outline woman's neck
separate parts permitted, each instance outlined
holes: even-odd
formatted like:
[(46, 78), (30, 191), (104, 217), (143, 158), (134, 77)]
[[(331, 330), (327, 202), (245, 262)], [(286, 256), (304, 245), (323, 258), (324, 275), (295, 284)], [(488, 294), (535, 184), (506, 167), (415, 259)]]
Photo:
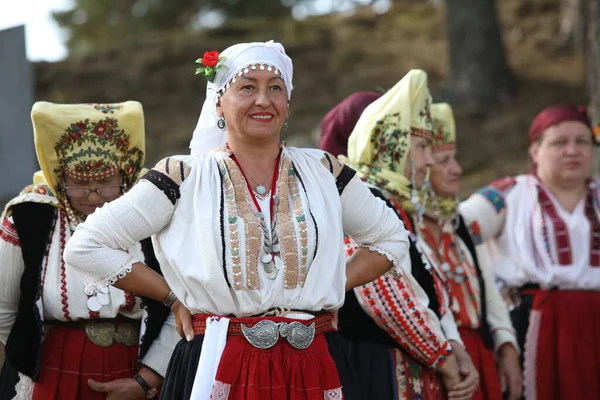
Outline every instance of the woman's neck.
[(561, 184), (547, 180), (545, 181), (540, 178), (540, 179), (551, 192), (563, 208), (570, 213), (572, 213), (577, 205), (586, 194), (587, 192), (587, 184), (585, 181), (577, 184)]
[(281, 150), (280, 145), (278, 141), (272, 141), (268, 143), (243, 143), (235, 141), (229, 141), (229, 147), (237, 161), (247, 175), (251, 177), (249, 181), (250, 185), (255, 189), (260, 184), (267, 188), (271, 185), (269, 180), (272, 176), (274, 168), (274, 164)]

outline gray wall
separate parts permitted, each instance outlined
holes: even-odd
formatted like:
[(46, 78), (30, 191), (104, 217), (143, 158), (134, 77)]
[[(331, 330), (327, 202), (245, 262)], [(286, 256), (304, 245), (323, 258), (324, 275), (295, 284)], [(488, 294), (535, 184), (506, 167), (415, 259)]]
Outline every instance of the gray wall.
[(0, 205), (18, 194), (21, 189), (32, 181), (32, 176), (37, 168), (37, 163), (33, 141), (33, 134), (30, 113), (33, 102), (33, 87), (32, 68), (26, 57), (25, 36), (25, 30), (24, 25), (0, 31)]

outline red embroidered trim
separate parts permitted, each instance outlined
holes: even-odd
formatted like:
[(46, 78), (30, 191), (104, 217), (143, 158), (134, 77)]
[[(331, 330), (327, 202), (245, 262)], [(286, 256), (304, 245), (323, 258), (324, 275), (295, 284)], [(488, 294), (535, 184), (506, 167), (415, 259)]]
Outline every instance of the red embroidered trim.
[[(89, 319), (98, 319), (100, 318), (100, 314), (99, 310), (98, 312), (90, 310), (88, 310), (89, 312)], [(88, 296), (88, 298), (90, 297), (92, 296)]]
[(585, 207), (585, 214), (590, 224), (590, 265), (594, 267), (600, 266), (600, 222), (597, 215), (596, 211), (594, 207), (594, 200), (592, 188), (588, 188)]
[(42, 277), (41, 288), (40, 292), (41, 292), (43, 297), (43, 289), (45, 284), (46, 274), (47, 272), (49, 259), (49, 255), (53, 239), (54, 232), (56, 228), (57, 218), (58, 217), (55, 213), (55, 216), (53, 220), (52, 226), (48, 240), (48, 243), (45, 252), (45, 257), (43, 270)]
[(397, 278), (381, 277), (374, 281), (355, 289), (355, 293), (360, 297), (366, 310), (373, 320), (394, 340), (398, 343), (413, 357), (429, 367), (442, 364), (449, 352), (446, 345), (440, 342), (435, 334), (429, 327), (426, 320), (427, 319), (426, 310), (422, 310), (414, 300), (415, 296), (410, 289), (410, 285), (404, 282), (404, 277)]
[[(542, 212), (548, 215), (553, 225), (558, 254), (558, 261), (559, 265), (571, 265), (573, 261), (572, 252), (568, 230), (566, 224), (560, 217), (553, 203), (548, 195), (542, 187), (538, 184), (537, 188), (538, 192), (538, 200), (542, 208)], [(594, 267), (600, 267), (600, 224), (594, 206), (593, 190), (588, 188), (584, 210), (586, 216), (590, 224), (590, 265)], [(544, 227), (544, 233), (545, 239), (547, 242), (547, 232)], [(549, 243), (546, 243), (546, 248), (550, 253)], [(542, 213), (542, 226), (545, 226)]]
[(412, 127), (411, 128), (411, 135), (425, 138), (431, 140), (433, 139), (434, 134), (432, 130), (423, 129)]
[(67, 321), (71, 321), (70, 314), (68, 308), (68, 300), (66, 284), (66, 272), (64, 259), (63, 255), (66, 244), (66, 226), (67, 222), (64, 213), (60, 212), (60, 243), (61, 273), (61, 299), (63, 315)]
[(13, 223), (10, 222), (8, 218), (4, 218), (2, 224), (0, 228), (0, 239), (19, 247), (21, 246), (17, 231), (16, 230)]
[(496, 180), (489, 185), (489, 186), (493, 187), (499, 191), (501, 192), (505, 192), (515, 186), (517, 182), (515, 178), (513, 177), (507, 176), (509, 177), (504, 177)]
[[(553, 225), (554, 229), (555, 241), (557, 246), (558, 256), (558, 261), (560, 265), (572, 265), (572, 254), (570, 240), (565, 222), (560, 217), (555, 207), (550, 198), (540, 185), (537, 186), (538, 194), (538, 201), (542, 210), (542, 218), (544, 213), (548, 215)], [(547, 246), (549, 250), (548, 243)]]
[(131, 293), (127, 292), (125, 292), (125, 296), (126, 304), (122, 307), (125, 309), (132, 312), (136, 304), (137, 299), (136, 296)]

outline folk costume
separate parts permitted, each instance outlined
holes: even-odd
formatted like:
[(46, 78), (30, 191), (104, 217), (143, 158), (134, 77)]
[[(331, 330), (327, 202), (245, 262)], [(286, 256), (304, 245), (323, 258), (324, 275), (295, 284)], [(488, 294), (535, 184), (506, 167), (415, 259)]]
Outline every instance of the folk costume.
[[(492, 251), (494, 272), (507, 286), (520, 289), (521, 302), (512, 313), (520, 344), (524, 350), (524, 388), (526, 399), (563, 399), (570, 398), (591, 399), (600, 398), (600, 328), (597, 322), (600, 303), (600, 223), (598, 219), (598, 180), (589, 179), (587, 193), (571, 213), (564, 209), (552, 193), (536, 175), (536, 167), (532, 164), (531, 174), (503, 178), (482, 189), (460, 205), (460, 211), (476, 240), (490, 240), (489, 245)], [(530, 143), (534, 143), (548, 127), (567, 121), (578, 121), (590, 126), (587, 117), (580, 110), (565, 106), (555, 106), (542, 111), (532, 124), (530, 131)]]
[[(491, 268), (488, 264), (489, 257), (482, 246), (477, 246), (471, 237), (462, 217), (457, 214), (458, 203), (455, 198), (443, 198), (436, 195), (433, 189), (426, 202), (426, 216), (438, 222), (442, 232), (441, 241), (437, 240), (425, 224), (419, 226), (419, 234), (423, 250), (434, 267), (442, 275), (451, 294), (451, 307), (462, 339), (480, 376), (480, 385), (472, 399), (502, 399), (502, 393), (499, 376), (496, 366), (495, 351), (507, 342), (517, 347), (515, 332), (512, 327), (508, 310), (495, 285)], [(447, 103), (431, 105), (431, 113), (434, 126), (433, 153), (456, 148), (456, 131), (452, 109)]]
[[(63, 259), (63, 252), (75, 229), (85, 217), (70, 206), (62, 176), (67, 175), (80, 180), (97, 180), (120, 172), (123, 177), (123, 189), (128, 189), (138, 178), (144, 159), (144, 129), (142, 109), (140, 103), (59, 105), (39, 101), (33, 106), (32, 115), (37, 156), (42, 170), (34, 175), (34, 182), (8, 203), (2, 216), (0, 234), (0, 340), (6, 344), (6, 358), (0, 381), (0, 399), (103, 399), (105, 394), (94, 392), (88, 387), (87, 379), (104, 382), (122, 378), (132, 378), (141, 364), (163, 376), (177, 339), (173, 322), (165, 323), (170, 310), (146, 299), (146, 313), (142, 308), (143, 299), (115, 288), (105, 288), (102, 292), (90, 295), (77, 275)], [(128, 253), (147, 261), (149, 265), (158, 270), (150, 240), (129, 244)]]
[(408, 234), (384, 203), (374, 197), (350, 168), (323, 151), (298, 149), (282, 146), (270, 191), (263, 197), (252, 191), (233, 153), (226, 147), (211, 150), (212, 146), (227, 142), (226, 125), (219, 123), (215, 108), (218, 96), (240, 77), (254, 69), (271, 71), (283, 79), (289, 96), (292, 90), (292, 64), (280, 43), (266, 42), (234, 45), (221, 53), (223, 65), (207, 88), (207, 97), (192, 143), (192, 155), (168, 157), (157, 164), (129, 193), (98, 211), (82, 225), (66, 252), (66, 257), (77, 269), (91, 292), (96, 292), (127, 272), (138, 259), (123, 250), (140, 238), (151, 234), (166, 281), (177, 297), (194, 315), (195, 339), (178, 343), (168, 370), (162, 399), (329, 399), (352, 398), (352, 394), (343, 393), (339, 376), (324, 334), (331, 331), (331, 312), (341, 307), (344, 301), (345, 273), (344, 230), (360, 245), (387, 256), (398, 269), (405, 259), (408, 247)]
[[(437, 368), (441, 367), (452, 350), (449, 339), (462, 342), (448, 305), (448, 298), (442, 278), (423, 255), (415, 225), (422, 214), (422, 209), (414, 179), (404, 177), (405, 165), (410, 162), (408, 155), (411, 137), (419, 136), (431, 139), (434, 133), (430, 115), (431, 98), (427, 86), (427, 75), (421, 70), (412, 70), (398, 83), (380, 98), (369, 105), (362, 114), (349, 139), (348, 156), (351, 165), (356, 166), (358, 175), (369, 184), (375, 194), (384, 200), (411, 232), (410, 256), (402, 266), (403, 275), (398, 276), (386, 275), (347, 293), (347, 302), (340, 312), (340, 326), (342, 334), (350, 340), (349, 351), (357, 356), (354, 365), (362, 387), (364, 399), (411, 399), (421, 396), (425, 399), (439, 399), (445, 396)], [(349, 254), (353, 251), (354, 243), (347, 239)], [(369, 362), (363, 354), (373, 354)]]

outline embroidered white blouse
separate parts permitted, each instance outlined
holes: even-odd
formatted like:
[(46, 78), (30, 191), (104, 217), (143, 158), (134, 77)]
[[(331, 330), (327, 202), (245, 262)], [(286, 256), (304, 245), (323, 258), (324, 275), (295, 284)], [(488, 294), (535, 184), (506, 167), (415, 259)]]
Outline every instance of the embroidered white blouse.
[(335, 310), (343, 304), (345, 292), (345, 255), (342, 232), (347, 232), (358, 244), (383, 254), (392, 261), (399, 274), (408, 254), (408, 234), (403, 225), (383, 201), (374, 197), (353, 171), (328, 154), (318, 150), (283, 148), (276, 190), (278, 201), (276, 227), (281, 247), (279, 271), (274, 279), (267, 278), (261, 262), (263, 233), (244, 177), (227, 150), (164, 159), (129, 192), (122, 197), (98, 210), (79, 226), (65, 252), (65, 259), (78, 271), (91, 294), (127, 273), (138, 258), (124, 251), (141, 238), (152, 235), (156, 253), (166, 280), (175, 294), (192, 313), (244, 316), (259, 314), (276, 307), (310, 311)]
[[(87, 306), (88, 296), (83, 283), (74, 271), (63, 260), (63, 250), (71, 238), (72, 234), (66, 210), (56, 208), (56, 216), (46, 254), (42, 262), (42, 298), (37, 304), (43, 321), (53, 320), (64, 321), (73, 321), (82, 319), (115, 318), (120, 314), (133, 319), (142, 320), (143, 312), (140, 306), (141, 301), (138, 297), (113, 287), (109, 289), (109, 301), (96, 312), (91, 311)], [(0, 230), (0, 310), (0, 342), (6, 343), (17, 315), (20, 296), (21, 296), (20, 285), (25, 266), (18, 234), (9, 210), (2, 218)], [(158, 338), (153, 343), (142, 362), (164, 376), (168, 365), (168, 361), (179, 338), (176, 332), (172, 318), (165, 325)], [(129, 247), (128, 253), (140, 259), (144, 259), (140, 244), (136, 242)]]
[[(491, 240), (489, 244), (494, 273), (510, 287), (519, 287), (528, 283), (537, 283), (543, 288), (557, 287), (567, 290), (600, 290), (600, 267), (591, 264), (591, 254), (598, 254), (599, 248), (591, 245), (593, 239), (589, 220), (586, 215), (586, 197), (582, 198), (572, 213), (565, 210), (549, 190), (533, 175), (522, 175), (515, 178), (504, 178), (479, 191), (461, 204), (460, 209), (475, 237), (479, 236), (483, 240)], [(594, 180), (589, 184), (592, 212), (598, 215), (598, 181)], [(567, 232), (557, 232), (551, 216), (548, 211), (548, 205), (554, 206), (557, 217), (564, 222)], [(570, 253), (571, 261), (567, 264), (560, 264), (558, 251)], [(548, 198), (550, 202), (545, 208), (540, 201), (540, 193)]]

